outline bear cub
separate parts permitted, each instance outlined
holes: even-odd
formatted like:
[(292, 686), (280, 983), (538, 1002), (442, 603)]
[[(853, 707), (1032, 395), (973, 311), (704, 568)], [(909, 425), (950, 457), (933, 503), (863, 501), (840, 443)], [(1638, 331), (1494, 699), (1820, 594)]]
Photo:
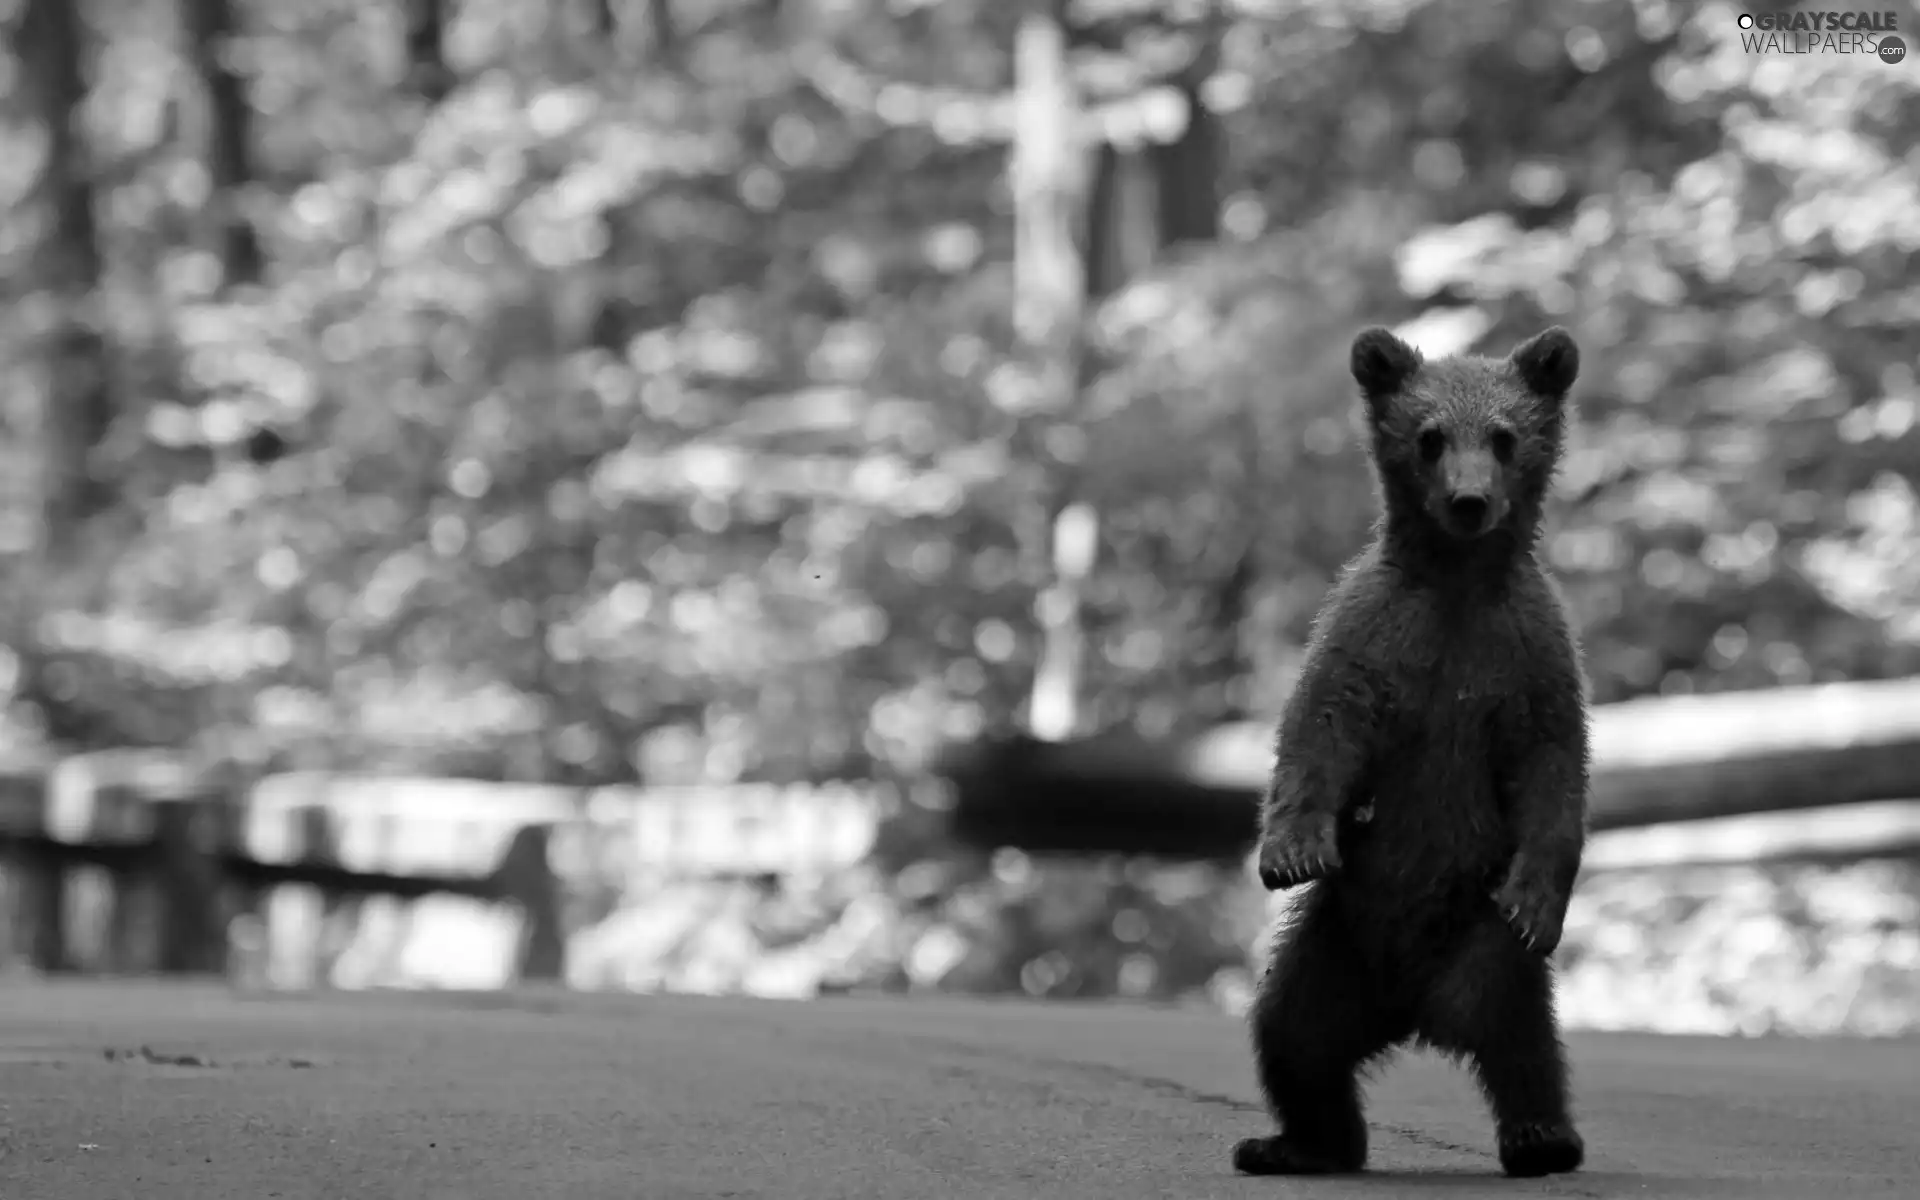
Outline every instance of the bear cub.
[(1503, 359), (1464, 355), (1430, 360), (1383, 328), (1366, 329), (1351, 344), (1350, 371), (1360, 390), (1382, 511), (1369, 546), (1345, 568), (1316, 619), (1302, 676), (1281, 713), (1274, 770), (1262, 807), (1258, 871), (1267, 889), (1307, 889), (1276, 941), (1249, 1017), (1259, 1080), (1280, 1132), (1238, 1143), (1233, 1163), (1250, 1175), (1362, 1171), (1368, 1143), (1359, 1082), (1364, 1070), (1407, 1041), (1434, 1048), (1470, 1065), (1492, 1108), (1502, 1169), (1517, 1178), (1578, 1170), (1585, 1150), (1570, 1113), (1568, 1067), (1553, 1005), (1551, 964), (1584, 848), (1589, 751), (1584, 665), (1561, 596), (1536, 553), (1541, 509), (1560, 456), (1580, 351), (1567, 331), (1555, 326), (1524, 342)]

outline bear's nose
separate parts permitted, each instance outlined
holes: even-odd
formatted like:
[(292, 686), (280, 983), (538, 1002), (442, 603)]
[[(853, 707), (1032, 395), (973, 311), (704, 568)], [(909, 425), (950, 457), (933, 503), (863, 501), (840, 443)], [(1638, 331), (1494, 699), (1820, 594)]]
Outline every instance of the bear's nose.
[(1471, 494), (1455, 495), (1450, 502), (1451, 515), (1466, 530), (1479, 530), (1488, 512), (1488, 500), (1483, 496)]

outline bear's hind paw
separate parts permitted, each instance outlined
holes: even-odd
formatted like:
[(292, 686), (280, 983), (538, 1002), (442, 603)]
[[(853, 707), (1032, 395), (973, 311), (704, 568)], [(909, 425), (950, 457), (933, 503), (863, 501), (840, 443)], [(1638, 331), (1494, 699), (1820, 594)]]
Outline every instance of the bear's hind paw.
[(1563, 1122), (1529, 1123), (1502, 1130), (1498, 1140), (1499, 1157), (1504, 1171), (1509, 1177), (1530, 1178), (1579, 1170), (1584, 1158), (1584, 1141), (1570, 1123)]
[(1234, 1148), (1233, 1165), (1237, 1171), (1250, 1175), (1311, 1175), (1355, 1173), (1362, 1169), (1363, 1161), (1343, 1161), (1342, 1156), (1305, 1149), (1284, 1134), (1269, 1136), (1242, 1139)]

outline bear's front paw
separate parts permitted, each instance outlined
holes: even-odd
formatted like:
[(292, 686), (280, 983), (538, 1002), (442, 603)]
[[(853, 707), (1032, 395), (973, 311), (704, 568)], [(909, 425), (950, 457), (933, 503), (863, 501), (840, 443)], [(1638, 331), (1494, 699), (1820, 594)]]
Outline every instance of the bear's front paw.
[(1328, 876), (1339, 870), (1342, 864), (1337, 844), (1337, 820), (1332, 814), (1312, 813), (1294, 813), (1272, 819), (1263, 833), (1259, 852), (1258, 869), (1261, 882), (1268, 890), (1283, 890)]
[(1551, 955), (1561, 940), (1568, 897), (1552, 881), (1516, 867), (1492, 896), (1492, 900), (1508, 925), (1529, 951), (1544, 956)]

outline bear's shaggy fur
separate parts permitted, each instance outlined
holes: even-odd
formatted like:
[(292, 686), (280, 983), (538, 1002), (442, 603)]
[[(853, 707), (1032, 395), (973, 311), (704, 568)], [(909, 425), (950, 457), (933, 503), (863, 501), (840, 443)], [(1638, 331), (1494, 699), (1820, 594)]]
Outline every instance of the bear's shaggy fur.
[(1589, 750), (1583, 666), (1560, 593), (1535, 553), (1541, 508), (1559, 459), (1580, 354), (1570, 334), (1555, 326), (1520, 345), (1505, 360), (1463, 355), (1429, 361), (1385, 329), (1367, 329), (1352, 343), (1350, 369), (1363, 397), (1382, 509), (1372, 542), (1344, 571), (1317, 618), (1302, 677), (1283, 710), (1274, 771), (1262, 812), (1259, 873), (1268, 889), (1309, 888), (1277, 941), (1250, 1016), (1258, 1073), (1280, 1131), (1236, 1146), (1235, 1167), (1255, 1175), (1361, 1171), (1368, 1151), (1359, 1076), (1395, 1046), (1414, 1040), (1469, 1062), (1494, 1111), (1500, 1162), (1510, 1176), (1576, 1171), (1585, 1151), (1570, 1114), (1568, 1070), (1553, 1005), (1550, 968), (1584, 847)]

